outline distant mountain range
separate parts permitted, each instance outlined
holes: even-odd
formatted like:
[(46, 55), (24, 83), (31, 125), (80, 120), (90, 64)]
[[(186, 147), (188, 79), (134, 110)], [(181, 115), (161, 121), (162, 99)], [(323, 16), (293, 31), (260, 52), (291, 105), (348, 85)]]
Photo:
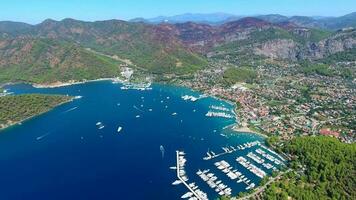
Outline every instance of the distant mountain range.
[[(279, 59), (293, 62), (303, 60), (320, 60), (333, 55), (343, 58), (354, 57), (356, 45), (356, 30), (352, 28), (335, 31), (333, 29), (348, 27), (354, 23), (354, 14), (347, 15), (339, 18), (317, 19), (305, 17), (286, 17), (279, 15), (269, 15), (241, 18), (234, 20), (229, 16), (217, 13), (215, 17), (202, 16), (198, 19), (205, 21), (213, 18), (217, 22), (225, 18), (225, 23), (211, 25), (204, 23), (189, 22), (179, 23), (163, 23), (155, 24), (140, 22), (130, 22), (118, 20), (111, 20), (91, 22), (86, 22), (73, 19), (66, 19), (59, 21), (48, 19), (37, 25), (32, 25), (16, 22), (0, 22), (0, 83), (22, 81), (38, 83), (90, 79), (119, 76), (123, 66), (127, 66), (142, 71), (161, 76), (190, 76), (198, 70), (203, 68), (209, 64), (209, 59), (218, 59), (236, 64), (252, 63), (268, 58)], [(322, 22), (333, 30), (318, 29)], [(188, 18), (181, 17), (180, 19), (195, 19), (193, 14)], [(338, 55), (347, 52), (346, 56), (338, 56)]]
[[(300, 26), (310, 28), (319, 28), (331, 30), (335, 30), (347, 27), (356, 27), (356, 12), (350, 14), (339, 17), (329, 17), (311, 16), (313, 17), (305, 16), (293, 16), (289, 17), (277, 14), (262, 15), (250, 16), (257, 18), (273, 23), (288, 22), (292, 22)], [(171, 23), (171, 24), (188, 22), (203, 23), (211, 25), (220, 25), (231, 21), (235, 21), (245, 17), (251, 17), (249, 16), (240, 16), (224, 13), (198, 14), (187, 13), (187, 14), (178, 15), (172, 16), (161, 16), (153, 18), (146, 19), (142, 18), (138, 18), (130, 20), (132, 22), (142, 22), (155, 24), (164, 23)]]
[(231, 14), (221, 13), (201, 14), (186, 13), (186, 14), (171, 16), (170, 17), (166, 16), (161, 16), (153, 18), (146, 19), (142, 18), (136, 18), (129, 21), (134, 22), (143, 22), (155, 24), (164, 23), (164, 22), (169, 23), (173, 23), (171, 24), (178, 23), (193, 22), (197, 23), (216, 24), (220, 24), (232, 18), (239, 19), (237, 16)]

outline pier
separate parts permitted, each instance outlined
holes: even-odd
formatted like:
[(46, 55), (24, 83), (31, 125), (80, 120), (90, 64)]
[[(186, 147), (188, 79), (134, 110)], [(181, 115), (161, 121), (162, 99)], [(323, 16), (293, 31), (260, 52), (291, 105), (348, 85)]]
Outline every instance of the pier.
[(223, 147), (221, 148), (225, 151), (224, 152), (217, 154), (213, 153), (215, 152), (210, 151), (207, 152), (207, 156), (202, 159), (206, 160), (210, 160), (218, 157), (221, 156), (235, 152), (239, 150), (242, 150), (253, 147), (257, 145), (261, 145), (259, 141), (255, 141), (253, 142), (248, 142), (242, 145), (238, 145), (235, 147), (232, 146), (228, 147)]
[(251, 180), (246, 177), (242, 173), (230, 166), (230, 164), (224, 160), (222, 160), (222, 161), (214, 163), (215, 166), (224, 173), (232, 180), (234, 180), (238, 179), (237, 183), (241, 183), (242, 182), (246, 184), (247, 185), (246, 190), (252, 189), (255, 187), (255, 183), (252, 183)]
[[(183, 159), (181, 162), (180, 156), (184, 157), (182, 155), (181, 156), (182, 152), (176, 151), (176, 160), (177, 164), (176, 168), (177, 172), (177, 177), (189, 190), (198, 200), (206, 200), (208, 199), (206, 195), (206, 194), (200, 191), (199, 194), (193, 189), (190, 185), (192, 185), (193, 184), (189, 184), (185, 181), (187, 181), (187, 178), (182, 178), (180, 174), (182, 169), (181, 168), (181, 163), (184, 167), (185, 160)], [(205, 194), (205, 196), (201, 197), (202, 193)]]

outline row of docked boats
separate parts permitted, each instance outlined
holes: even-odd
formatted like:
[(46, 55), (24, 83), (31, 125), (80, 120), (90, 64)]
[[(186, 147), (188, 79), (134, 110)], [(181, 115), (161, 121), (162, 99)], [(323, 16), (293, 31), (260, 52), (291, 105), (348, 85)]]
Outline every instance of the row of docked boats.
[(239, 150), (243, 150), (248, 149), (261, 144), (259, 141), (254, 141), (252, 142), (248, 142), (241, 145), (237, 145), (236, 147), (232, 146), (222, 147), (222, 148), (224, 152), (217, 154), (212, 151), (208, 151), (207, 154), (207, 156), (202, 159), (207, 160), (209, 160), (220, 156), (223, 155), (235, 152)]
[(256, 152), (257, 153), (261, 155), (263, 157), (277, 165), (281, 165), (282, 163), (280, 160), (271, 155), (267, 153), (263, 150), (259, 148), (255, 150)]
[(247, 154), (247, 158), (248, 157), (257, 163), (262, 165), (264, 168), (269, 169), (273, 169), (274, 171), (278, 171), (276, 170), (278, 169), (269, 163), (266, 163), (264, 159), (252, 152), (250, 152)]
[(241, 156), (237, 158), (236, 161), (251, 172), (257, 176), (261, 178), (265, 177), (266, 176), (266, 172), (256, 166), (248, 161), (247, 159)]
[(283, 157), (274, 151), (262, 144), (259, 146), (266, 150), (272, 154), (276, 156), (281, 160), (284, 162), (286, 161)]
[(120, 89), (125, 90), (139, 90), (143, 91), (148, 90), (152, 90), (151, 84), (150, 82), (146, 83), (136, 83), (138, 84), (134, 83), (125, 82), (124, 81), (123, 86), (120, 87)]
[(211, 109), (221, 111), (227, 112), (231, 111), (227, 108), (222, 106), (215, 106), (213, 105), (208, 107)]
[(237, 170), (230, 166), (230, 164), (224, 160), (223, 160), (219, 162), (215, 162), (214, 165), (220, 170), (227, 175), (230, 179), (234, 181), (234, 180), (238, 179), (237, 182), (237, 183), (241, 183), (242, 182), (246, 184), (248, 186), (244, 189), (248, 190), (251, 189), (255, 187), (255, 183), (252, 183), (247, 177)]
[(208, 173), (210, 172), (209, 168), (208, 170), (202, 170), (204, 171), (198, 170), (196, 173), (202, 180), (208, 184), (210, 188), (214, 189), (220, 196), (230, 196), (232, 192), (232, 189), (225, 184), (220, 180), (218, 180), (218, 177), (213, 173)]
[(218, 117), (231, 119), (235, 117), (234, 115), (226, 113), (227, 112), (220, 112), (210, 111), (204, 116), (211, 117)]
[(182, 199), (197, 200), (208, 200), (207, 194), (200, 189), (199, 188), (194, 182), (190, 183), (188, 183), (189, 180), (185, 170), (185, 166), (187, 161), (185, 157), (184, 158), (185, 153), (182, 151), (177, 151), (177, 165), (175, 169), (177, 170), (177, 178), (180, 179), (175, 181), (171, 184), (173, 185), (177, 185), (183, 183), (189, 190), (189, 191), (181, 196)]

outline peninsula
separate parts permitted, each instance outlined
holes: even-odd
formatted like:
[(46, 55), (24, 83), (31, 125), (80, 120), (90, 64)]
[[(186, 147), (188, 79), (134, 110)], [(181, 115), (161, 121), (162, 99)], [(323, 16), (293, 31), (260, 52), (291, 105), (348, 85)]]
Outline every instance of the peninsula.
[(73, 98), (69, 96), (55, 95), (47, 95), (31, 94), (29, 95), (24, 95), (6, 96), (0, 97), (0, 130), (4, 129), (8, 127), (22, 122), (33, 117), (44, 113), (49, 111), (54, 108), (60, 105), (68, 102), (72, 100)]

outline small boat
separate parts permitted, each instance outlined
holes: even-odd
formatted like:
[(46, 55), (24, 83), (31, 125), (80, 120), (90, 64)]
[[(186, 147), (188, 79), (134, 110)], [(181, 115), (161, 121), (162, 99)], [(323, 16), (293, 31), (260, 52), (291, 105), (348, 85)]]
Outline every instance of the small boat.
[(191, 197), (193, 194), (194, 193), (188, 192), (181, 196), (182, 200), (183, 199)]
[(171, 116), (174, 116), (178, 114), (175, 112), (171, 114), (173, 115)]
[(123, 129), (122, 128), (120, 125), (117, 130), (117, 132), (119, 132)]
[(170, 169), (175, 170), (178, 168), (175, 166), (171, 166)]
[(102, 122), (97, 122), (96, 124), (97, 126), (102, 125)]
[(140, 115), (136, 115), (136, 118), (140, 118)]
[(179, 180), (177, 180), (173, 182), (172, 185), (177, 185), (183, 183)]

